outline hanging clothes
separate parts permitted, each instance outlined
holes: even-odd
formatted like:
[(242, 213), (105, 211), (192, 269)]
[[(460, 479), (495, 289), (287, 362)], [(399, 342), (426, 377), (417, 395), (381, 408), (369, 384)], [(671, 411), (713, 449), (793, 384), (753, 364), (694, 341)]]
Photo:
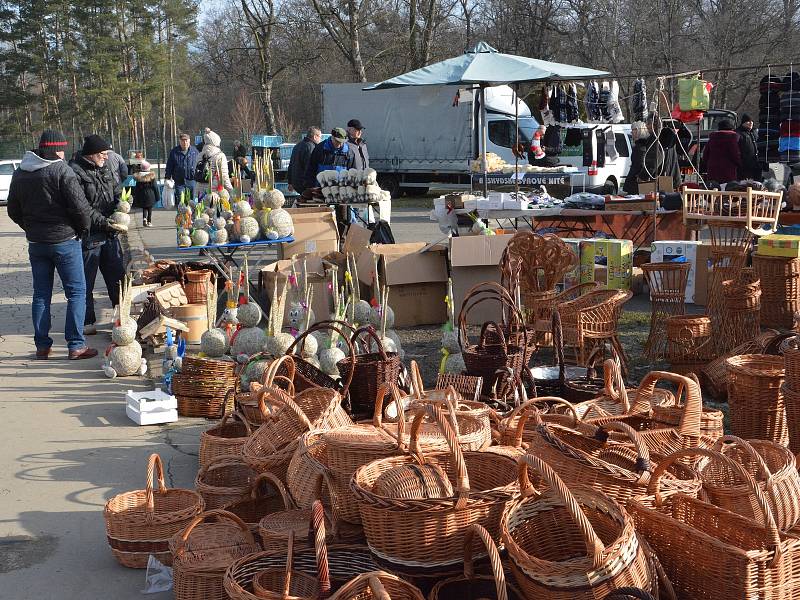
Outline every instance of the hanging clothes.
[(567, 93), (566, 116), (567, 122), (573, 123), (579, 121), (579, 113), (577, 93), (577, 86), (572, 82), (568, 87)]
[(615, 134), (610, 127), (605, 130), (604, 134), (605, 138), (605, 152), (608, 157), (611, 161), (616, 161), (619, 155), (616, 146), (616, 141)]
[(611, 94), (611, 87), (608, 81), (603, 81), (600, 87), (599, 98), (600, 105), (599, 106), (601, 114), (599, 121), (604, 122), (609, 122), (611, 117), (609, 110), (609, 101)]
[(542, 91), (539, 106), (541, 117), (541, 123), (546, 126), (554, 125), (556, 121), (550, 106), (552, 94), (552, 90), (549, 86), (545, 86)]
[(581, 132), (581, 128), (567, 128), (564, 141), (564, 146), (580, 146), (582, 142)]
[(547, 127), (541, 142), (543, 149), (547, 156), (552, 157), (560, 155), (562, 151), (561, 127), (557, 125), (554, 125)]
[(587, 119), (591, 122), (598, 122), (601, 118), (599, 88), (596, 81), (590, 81), (586, 89), (585, 104)]
[(608, 106), (609, 122), (614, 123), (620, 123), (624, 121), (624, 117), (622, 111), (619, 101), (619, 83), (615, 80), (610, 83), (608, 102)]
[(604, 131), (597, 129), (594, 131), (595, 137), (595, 160), (598, 168), (605, 166), (606, 156), (606, 140)]
[(647, 104), (647, 96), (646, 83), (644, 78), (636, 79), (633, 85), (633, 96), (632, 100), (633, 120), (638, 121), (646, 122), (649, 115), (649, 112)]
[(591, 166), (594, 160), (593, 139), (594, 135), (592, 129), (587, 128), (581, 130), (582, 142), (582, 166), (587, 167)]

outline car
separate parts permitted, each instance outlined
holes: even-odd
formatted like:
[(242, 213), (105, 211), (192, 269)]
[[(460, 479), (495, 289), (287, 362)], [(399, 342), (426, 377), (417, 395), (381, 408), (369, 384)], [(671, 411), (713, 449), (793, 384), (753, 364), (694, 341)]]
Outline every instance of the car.
[[(622, 188), (626, 176), (630, 168), (633, 143), (631, 136), (631, 125), (627, 123), (613, 124), (583, 123), (565, 125), (561, 130), (562, 144), (562, 151), (558, 158), (560, 164), (572, 166), (578, 169), (577, 177), (573, 177), (573, 191), (589, 191), (605, 194), (617, 194)], [(614, 145), (617, 156), (612, 158), (607, 147), (603, 136), (609, 128), (614, 135)], [(570, 129), (590, 130), (590, 134), (585, 138), (588, 144), (585, 149), (583, 136), (566, 135)]]
[(0, 160), (0, 205), (7, 205), (10, 184), (13, 173), (18, 167), (20, 162), (19, 160)]

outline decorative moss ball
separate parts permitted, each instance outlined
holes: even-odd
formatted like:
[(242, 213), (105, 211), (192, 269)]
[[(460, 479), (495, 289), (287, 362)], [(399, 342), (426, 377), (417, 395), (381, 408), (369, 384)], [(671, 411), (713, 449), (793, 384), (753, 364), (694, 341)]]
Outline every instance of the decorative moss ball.
[(294, 232), (294, 228), (292, 218), (290, 214), (284, 209), (278, 208), (270, 211), (268, 220), (269, 228), (276, 230), (280, 238), (291, 236)]
[(118, 204), (117, 208), (117, 212), (128, 213), (130, 213), (131, 207), (130, 203), (126, 201), (120, 201)]
[(252, 217), (248, 216), (241, 219), (240, 223), (241, 235), (240, 237), (248, 236), (250, 241), (253, 241), (257, 239), (259, 234), (259, 225), (256, 219)]
[(211, 236), (211, 243), (219, 245), (224, 244), (228, 242), (228, 233), (226, 229), (222, 228), (223, 229), (218, 229), (213, 232)]
[(192, 245), (192, 240), (190, 236), (186, 233), (181, 233), (178, 238), (178, 247), (188, 247)]
[(204, 246), (208, 245), (209, 241), (209, 233), (204, 229), (193, 229), (191, 236), (191, 245), (198, 246)]
[(444, 330), (442, 336), (442, 347), (452, 354), (457, 354), (461, 352), (461, 348), (459, 342), (459, 334), (457, 330)]
[[(371, 307), (370, 319), (369, 322), (378, 330), (380, 329), (382, 322), (382, 311), (381, 307)], [(391, 307), (387, 305), (385, 308), (386, 314), (386, 326), (387, 330), (392, 328), (394, 325), (394, 313)]]
[(358, 324), (363, 325), (370, 323), (372, 312), (372, 308), (367, 301), (362, 299), (357, 302), (355, 306), (355, 319)]
[(233, 213), (243, 218), (251, 216), (253, 214), (253, 210), (250, 204), (247, 200), (241, 200), (236, 202), (233, 206)]
[(460, 374), (466, 370), (466, 366), (464, 362), (463, 356), (461, 353), (449, 355), (445, 365), (445, 372), (450, 373)]
[(265, 197), (262, 201), (266, 208), (274, 209), (278, 209), (283, 207), (285, 202), (285, 198), (283, 194), (280, 190), (275, 189), (267, 191)]
[(137, 322), (131, 318), (127, 318), (119, 325), (115, 325), (112, 329), (111, 338), (112, 336), (112, 342), (118, 346), (125, 346), (131, 344), (135, 339), (137, 331)]
[(325, 373), (331, 376), (338, 377), (339, 373), (337, 367), (337, 363), (345, 358), (346, 356), (345, 352), (339, 348), (335, 347), (333, 348), (323, 348), (319, 353), (319, 361), (321, 370)]
[(217, 358), (223, 356), (229, 347), (225, 330), (218, 328), (213, 328), (203, 333), (200, 341), (201, 352), (207, 356), (213, 358)]
[(245, 370), (241, 376), (241, 389), (245, 391), (249, 390), (249, 384), (252, 382), (259, 382), (263, 376), (271, 361), (265, 360), (260, 360), (249, 363)]
[(139, 373), (141, 368), (142, 350), (141, 345), (135, 340), (129, 344), (124, 346), (116, 346), (110, 352), (107, 359), (112, 368), (116, 371), (117, 376), (130, 376)]
[(249, 356), (261, 351), (264, 345), (266, 338), (266, 333), (261, 329), (254, 326), (249, 328), (243, 328), (239, 330), (234, 340), (231, 351), (234, 356), (242, 354)]
[(318, 351), (318, 344), (316, 338), (311, 335), (307, 335), (298, 345), (301, 349), (300, 351), (302, 356), (305, 358), (312, 356), (316, 356)]
[(128, 213), (122, 212), (117, 211), (117, 212), (112, 213), (109, 219), (113, 222), (120, 225), (128, 226), (130, 223), (130, 216)]
[(237, 318), (242, 327), (248, 328), (257, 326), (261, 320), (262, 312), (258, 304), (253, 302), (249, 302), (239, 306), (237, 310)]
[(267, 338), (267, 343), (265, 346), (264, 351), (276, 357), (286, 354), (290, 346), (294, 343), (295, 339), (290, 333), (281, 332), (270, 338)]

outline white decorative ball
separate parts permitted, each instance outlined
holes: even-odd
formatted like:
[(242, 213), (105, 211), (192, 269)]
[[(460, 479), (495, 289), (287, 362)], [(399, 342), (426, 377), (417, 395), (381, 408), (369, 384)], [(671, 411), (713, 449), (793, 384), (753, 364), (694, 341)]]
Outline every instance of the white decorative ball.
[(192, 240), (190, 236), (189, 235), (184, 233), (185, 234), (180, 234), (178, 238), (178, 246), (181, 247), (188, 247), (192, 245)]
[(244, 235), (244, 234), (240, 236), (239, 241), (242, 243), (248, 243), (252, 240), (251, 239), (249, 235)]
[(345, 352), (339, 348), (334, 347), (332, 348), (323, 348), (319, 353), (319, 361), (321, 370), (327, 374), (334, 377), (338, 377), (339, 373), (337, 367), (337, 363), (345, 358), (346, 356)]
[(194, 219), (192, 224), (194, 229), (204, 229), (208, 226), (209, 222), (207, 215), (203, 214)]
[(125, 201), (121, 201), (118, 203), (117, 210), (118, 212), (127, 213), (129, 213), (131, 209), (131, 206), (129, 202)]
[[(381, 307), (371, 307), (370, 319), (369, 322), (377, 328), (375, 329), (380, 329), (382, 322)], [(386, 314), (386, 328), (389, 329), (394, 326), (394, 313), (391, 307), (387, 305), (385, 308)]]
[(224, 244), (228, 242), (228, 233), (226, 229), (222, 228), (223, 229), (218, 229), (213, 232), (211, 242), (218, 245)]
[(249, 390), (249, 386), (250, 382), (259, 382), (263, 376), (271, 361), (265, 360), (260, 360), (249, 363), (241, 377), (241, 389), (245, 391)]
[(247, 200), (240, 200), (233, 205), (233, 213), (243, 218), (251, 216), (253, 214), (253, 210), (250, 204)]
[(285, 202), (285, 198), (283, 194), (280, 190), (274, 189), (266, 192), (266, 196), (263, 200), (264, 205), (266, 208), (277, 209), (282, 208)]
[(109, 218), (112, 222), (121, 225), (128, 226), (130, 223), (130, 214), (123, 212), (113, 212)]
[(226, 220), (222, 217), (218, 217), (214, 218), (212, 222), (215, 229), (220, 230), (225, 229), (227, 224)]
[(249, 302), (239, 306), (237, 312), (237, 318), (239, 322), (243, 327), (248, 328), (257, 326), (261, 319), (262, 315), (262, 311), (258, 304), (253, 302)]
[[(298, 344), (300, 348), (301, 355), (305, 358), (312, 356), (316, 356), (319, 348), (316, 338), (312, 334), (304, 337)], [(296, 350), (298, 349), (296, 346)]]
[(112, 342), (118, 346), (125, 346), (131, 344), (135, 339), (137, 331), (137, 322), (133, 319), (128, 317), (119, 325), (115, 325), (112, 329), (111, 338), (112, 336)]
[(137, 374), (141, 366), (142, 354), (142, 349), (140, 344), (134, 340), (130, 344), (123, 346), (117, 346), (112, 349), (107, 358), (109, 364), (116, 372), (117, 376), (128, 376)]
[(290, 333), (282, 332), (274, 335), (274, 356), (281, 356), (287, 353), (290, 346), (294, 343), (295, 339)]
[(319, 361), (315, 355), (311, 355), (313, 356), (303, 356), (303, 359), (310, 364), (318, 369), (320, 369), (320, 365)]
[(266, 334), (261, 328), (254, 327), (240, 329), (236, 335), (230, 352), (235, 356), (242, 354), (249, 356), (261, 351), (264, 345), (266, 338)]
[(368, 324), (370, 320), (372, 313), (372, 308), (369, 303), (365, 300), (361, 299), (356, 303), (355, 308), (355, 319), (357, 323), (361, 325)]
[(257, 240), (259, 233), (259, 226), (258, 222), (255, 218), (247, 216), (241, 219), (240, 222), (241, 237), (248, 236), (250, 240)]
[(208, 245), (209, 241), (209, 233), (204, 229), (193, 229), (191, 236), (191, 245), (198, 246), (204, 246)]
[(268, 220), (269, 228), (277, 231), (279, 237), (286, 237), (290, 236), (295, 232), (291, 215), (284, 209), (278, 208), (270, 211)]
[(228, 340), (225, 331), (220, 328), (213, 328), (203, 333), (201, 337), (200, 346), (201, 352), (207, 356), (213, 358), (217, 358), (223, 356), (229, 348)]

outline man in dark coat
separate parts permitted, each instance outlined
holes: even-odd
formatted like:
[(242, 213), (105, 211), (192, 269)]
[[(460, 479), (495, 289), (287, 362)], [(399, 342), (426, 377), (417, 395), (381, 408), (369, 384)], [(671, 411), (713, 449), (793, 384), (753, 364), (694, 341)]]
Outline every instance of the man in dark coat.
[(639, 183), (654, 180), (662, 171), (664, 163), (664, 153), (658, 141), (644, 122), (635, 122), (632, 126), (632, 135), (634, 142), (631, 158), (631, 164), (623, 186), (623, 191), (628, 194), (633, 195), (639, 194)]
[(305, 182), (305, 175), (311, 155), (314, 149), (321, 142), (321, 131), (317, 126), (312, 126), (308, 130), (306, 135), (302, 141), (295, 145), (292, 151), (288, 169), (289, 192), (293, 190), (301, 195), (306, 187)]
[(165, 179), (173, 180), (175, 185), (175, 191), (176, 205), (182, 194), (185, 189), (188, 189), (193, 196), (195, 184), (194, 178), (196, 165), (200, 159), (200, 154), (196, 148), (190, 144), (190, 139), (188, 135), (184, 133), (179, 135), (179, 144), (172, 149), (167, 160), (165, 172)]
[(355, 157), (355, 161), (354, 168), (362, 170), (369, 168), (369, 157), (366, 140), (362, 139), (364, 127), (359, 119), (351, 119), (347, 124), (348, 142), (352, 145)]
[(106, 160), (110, 145), (98, 135), (90, 135), (85, 138), (79, 158), (70, 164), (80, 183), (91, 208), (91, 225), (89, 233), (82, 241), (83, 259), (86, 284), (86, 312), (84, 322), (84, 335), (97, 334), (93, 291), (98, 268), (105, 282), (108, 294), (113, 306), (117, 306), (119, 302), (119, 283), (125, 275), (122, 249), (117, 235), (119, 231), (127, 231), (127, 227), (112, 222), (108, 219), (116, 209), (121, 191), (120, 186), (115, 186), (113, 177), (106, 166)]
[(8, 216), (26, 232), (33, 284), (32, 315), (37, 359), (46, 360), (50, 355), (53, 341), (49, 334), (51, 322), (50, 310), (55, 270), (59, 274), (67, 300), (65, 336), (69, 351), (69, 358), (73, 360), (97, 356), (97, 350), (87, 347), (82, 330), (85, 311), (85, 286), (80, 237), (88, 232), (91, 222), (91, 209), (76, 176), (63, 159), (67, 141), (61, 132), (46, 130), (41, 135), (37, 151), (26, 151), (19, 168), (12, 176), (8, 198)]
[(736, 131), (739, 135), (739, 146), (741, 158), (741, 165), (739, 169), (739, 179), (749, 179), (758, 181), (762, 181), (762, 171), (758, 156), (758, 150), (755, 135), (753, 131), (753, 120), (749, 115), (743, 114), (739, 126)]
[(733, 124), (727, 119), (722, 119), (718, 126), (718, 131), (711, 133), (703, 151), (702, 161), (706, 168), (707, 177), (708, 181), (724, 184), (737, 180), (739, 170), (742, 165), (741, 153), (739, 143), (739, 134), (733, 130)]
[(347, 141), (347, 135), (344, 129), (339, 127), (333, 129), (329, 138), (315, 147), (311, 154), (305, 175), (305, 182), (306, 188), (313, 188), (320, 187), (316, 177), (318, 173), (327, 170), (334, 170), (339, 171), (355, 167), (355, 156), (353, 147)]
[[(248, 163), (247, 149), (240, 140), (235, 140), (233, 148), (232, 163), (238, 165), (243, 175), (249, 179), (253, 180), (255, 179), (254, 172), (249, 168)], [(229, 170), (232, 176), (233, 171), (232, 166)]]

